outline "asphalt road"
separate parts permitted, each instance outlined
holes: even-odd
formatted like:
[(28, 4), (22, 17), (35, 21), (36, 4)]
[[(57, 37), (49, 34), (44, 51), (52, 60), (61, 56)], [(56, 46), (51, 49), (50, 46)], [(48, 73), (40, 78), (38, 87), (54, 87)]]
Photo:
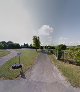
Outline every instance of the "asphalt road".
[(16, 56), (17, 54), (18, 53), (14, 50), (7, 50), (10, 51), (10, 54), (9, 54), (5, 56), (0, 58), (0, 66), (7, 62), (8, 61), (12, 58)]
[(33, 68), (28, 72), (27, 72), (25, 76), (26, 76), (26, 79), (14, 80), (4, 80), (0, 81), (0, 92), (80, 92), (80, 90), (78, 89), (76, 89), (69, 85), (70, 84), (66, 82), (64, 77), (62, 76), (61, 75), (57, 68), (51, 63), (49, 57), (48, 58), (47, 54), (45, 54), (41, 53), (37, 60), (37, 61)]

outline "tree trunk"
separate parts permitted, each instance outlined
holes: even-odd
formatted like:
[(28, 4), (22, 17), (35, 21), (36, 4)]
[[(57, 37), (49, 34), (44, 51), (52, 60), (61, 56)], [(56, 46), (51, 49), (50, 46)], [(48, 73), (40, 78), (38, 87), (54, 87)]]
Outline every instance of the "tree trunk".
[(37, 53), (37, 49), (36, 47), (36, 51)]

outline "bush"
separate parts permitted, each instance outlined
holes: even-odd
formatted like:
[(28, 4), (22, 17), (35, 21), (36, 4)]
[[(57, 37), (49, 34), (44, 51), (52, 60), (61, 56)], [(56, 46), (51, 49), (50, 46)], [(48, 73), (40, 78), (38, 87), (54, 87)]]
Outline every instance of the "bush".
[(60, 60), (62, 56), (62, 50), (58, 50), (58, 59)]
[(73, 64), (80, 65), (80, 49), (76, 48), (69, 48), (71, 49), (65, 51), (68, 53), (65, 53), (65, 58), (64, 59), (68, 61), (69, 61), (69, 63)]
[(80, 66), (80, 60), (77, 60), (76, 63), (76, 65)]

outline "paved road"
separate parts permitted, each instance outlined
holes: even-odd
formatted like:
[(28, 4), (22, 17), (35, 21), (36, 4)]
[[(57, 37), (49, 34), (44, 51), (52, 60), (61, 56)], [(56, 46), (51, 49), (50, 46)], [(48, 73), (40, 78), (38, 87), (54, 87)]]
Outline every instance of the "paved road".
[(52, 64), (50, 61), (50, 60), (47, 55), (42, 53), (42, 55), (41, 53), (39, 57), (38, 57), (36, 65), (35, 65), (31, 71), (27, 72), (26, 77), (26, 79), (17, 80), (13, 80), (9, 81), (11, 80), (0, 81), (0, 92), (80, 92), (80, 90), (76, 89), (76, 90), (67, 83), (66, 82), (65, 80), (60, 74), (56, 67), (53, 65)]
[(13, 50), (7, 50), (10, 51), (10, 54), (7, 55), (1, 58), (0, 59), (0, 66), (7, 62), (8, 61), (12, 58), (16, 56), (17, 54), (17, 52)]

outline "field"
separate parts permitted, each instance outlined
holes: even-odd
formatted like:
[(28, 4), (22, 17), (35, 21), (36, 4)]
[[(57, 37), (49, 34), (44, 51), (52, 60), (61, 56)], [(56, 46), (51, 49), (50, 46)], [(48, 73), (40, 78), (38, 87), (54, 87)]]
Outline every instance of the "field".
[(0, 58), (9, 54), (10, 52), (6, 50), (0, 50)]
[[(11, 59), (11, 60), (7, 62), (2, 66), (0, 68), (0, 78), (3, 79), (14, 79), (18, 77), (19, 77), (21, 69), (14, 70), (12, 69), (12, 65), (16, 63), (17, 65), (19, 63), (19, 59), (17, 55), (16, 57)], [(19, 50), (17, 51), (21, 52), (21, 61), (20, 62), (23, 66), (23, 72), (25, 73), (27, 70), (28, 69), (34, 64), (35, 64), (36, 57), (37, 57), (39, 53), (38, 53), (34, 50)]]
[(54, 55), (49, 55), (50, 58), (53, 64), (55, 64), (62, 73), (66, 78), (66, 80), (68, 80), (71, 84), (71, 85), (76, 87), (80, 87), (80, 66), (78, 66), (67, 63), (62, 62), (58, 60), (56, 60)]
[(68, 48), (70, 49), (64, 51), (67, 53), (64, 53), (64, 58), (65, 60), (77, 65), (80, 65), (80, 48)]

